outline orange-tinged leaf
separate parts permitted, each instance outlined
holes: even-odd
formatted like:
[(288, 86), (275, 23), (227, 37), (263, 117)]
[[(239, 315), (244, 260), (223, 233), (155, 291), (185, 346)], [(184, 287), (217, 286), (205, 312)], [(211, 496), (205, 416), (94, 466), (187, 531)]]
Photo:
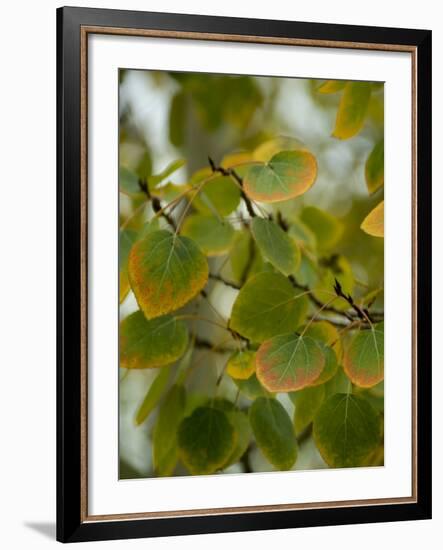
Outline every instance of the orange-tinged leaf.
[(361, 229), (368, 234), (372, 236), (379, 237), (384, 237), (384, 201), (381, 201), (366, 217), (363, 221), (361, 225)]
[(129, 257), (128, 269), (130, 284), (140, 308), (148, 319), (164, 315), (181, 307), (195, 297), (206, 284), (208, 277), (208, 262), (199, 248), (191, 239), (171, 233), (165, 230), (150, 232), (132, 247)]
[(371, 83), (367, 82), (359, 82), (355, 81), (346, 83), (343, 94), (341, 98), (337, 114), (336, 123), (333, 136), (340, 139), (348, 139), (356, 135), (363, 127), (367, 114), (371, 92)]
[(266, 164), (251, 166), (244, 176), (243, 183), (245, 193), (254, 200), (270, 203), (284, 201), (298, 196), (304, 193), (314, 184), (317, 173), (317, 165), (315, 157), (308, 151), (302, 150), (296, 151), (282, 151), (273, 156), (270, 161)]
[(274, 337), (264, 342), (257, 351), (256, 362), (256, 369), (257, 377), (261, 383), (270, 392), (285, 392), (296, 391), (308, 386), (317, 379), (325, 365), (325, 356), (321, 347), (315, 340), (310, 337), (293, 333), (289, 333)]
[(361, 387), (371, 387), (382, 381), (384, 377), (384, 323), (380, 323), (367, 330), (362, 330), (352, 337), (351, 341), (346, 347), (343, 362), (344, 371), (353, 383)]

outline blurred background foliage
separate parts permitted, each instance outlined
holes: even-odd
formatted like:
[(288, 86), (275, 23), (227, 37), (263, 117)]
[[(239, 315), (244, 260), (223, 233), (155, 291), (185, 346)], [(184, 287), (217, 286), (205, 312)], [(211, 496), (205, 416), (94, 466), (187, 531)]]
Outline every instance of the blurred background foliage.
[[(295, 138), (313, 153), (318, 163), (318, 174), (315, 184), (303, 195), (279, 204), (281, 215), (292, 223), (290, 233), (306, 245), (306, 250), (315, 247), (318, 252), (318, 266), (307, 253), (303, 257), (299, 277), (300, 282), (311, 286), (323, 277), (328, 288), (334, 285), (334, 272), (349, 280), (349, 290), (357, 300), (374, 292), (375, 307), (383, 308), (383, 241), (366, 234), (360, 228), (363, 219), (383, 198), (382, 186), (368, 194), (367, 158), (384, 137), (383, 85), (373, 85), (364, 122), (360, 131), (349, 139), (333, 137), (343, 86), (340, 82), (306, 79), (220, 75), (153, 71), (121, 70), (119, 111), (120, 129), (119, 157), (120, 179), (134, 193), (120, 193), (120, 222), (137, 232), (153, 213), (150, 205), (143, 206), (144, 197), (138, 193), (138, 180), (158, 179), (162, 197), (166, 202), (178, 195), (177, 186), (198, 181), (210, 172), (208, 156), (218, 164), (230, 154), (249, 154), (270, 140), (283, 136)], [(156, 379), (158, 369), (121, 371), (120, 394), (120, 478), (149, 477), (162, 472), (153, 470), (152, 438), (162, 437), (167, 440), (174, 414), (170, 406), (157, 408), (138, 426), (137, 419), (143, 399), (155, 378), (159, 393), (166, 390), (173, 377), (169, 374), (187, 367), (186, 362), (192, 360), (193, 372), (187, 379), (188, 400), (185, 406), (190, 410), (207, 399), (209, 388), (213, 388), (226, 362), (226, 355), (195, 349), (191, 360), (188, 353), (177, 364), (166, 368), (161, 381)], [(239, 252), (234, 261), (226, 262), (223, 256), (210, 258), (211, 266), (229, 280), (237, 281), (247, 252), (248, 243), (240, 239), (234, 243)], [(246, 459), (230, 465), (226, 472), (269, 471), (274, 469), (255, 445), (249, 448)], [(228, 317), (237, 291), (213, 280), (210, 289), (211, 302), (223, 316)], [(311, 438), (306, 437), (300, 447), (295, 469), (309, 469), (326, 467)], [(196, 321), (195, 329), (202, 339), (221, 343), (227, 336), (215, 326)], [(220, 383), (218, 396), (234, 401), (239, 388), (226, 375)], [(360, 390), (380, 411), (383, 407), (383, 385), (379, 384), (370, 390)], [(138, 308), (130, 291), (119, 308), (123, 319)], [(254, 381), (245, 382), (238, 404), (248, 403), (248, 391), (255, 396)], [(278, 398), (289, 414), (293, 416), (294, 404), (287, 394), (279, 394)], [(210, 318), (214, 314), (209, 305), (202, 300), (199, 312)], [(174, 475), (188, 475), (182, 465), (173, 463)], [(166, 447), (164, 461), (174, 460), (175, 450)], [(257, 257), (254, 271), (263, 270), (263, 260)], [(181, 397), (176, 395), (175, 406), (181, 403)], [(164, 432), (158, 428), (159, 424), (166, 426)]]

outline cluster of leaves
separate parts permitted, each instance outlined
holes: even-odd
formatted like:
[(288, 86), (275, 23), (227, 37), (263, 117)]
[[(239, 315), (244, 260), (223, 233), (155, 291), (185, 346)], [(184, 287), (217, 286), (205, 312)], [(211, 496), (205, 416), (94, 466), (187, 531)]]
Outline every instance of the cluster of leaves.
[[(159, 476), (173, 475), (179, 464), (191, 474), (213, 474), (242, 461), (247, 472), (249, 451), (256, 445), (274, 468), (287, 471), (296, 465), (299, 445), (311, 435), (324, 462), (331, 467), (350, 467), (381, 464), (383, 460), (383, 400), (379, 398), (384, 374), (384, 335), (383, 312), (372, 308), (379, 289), (356, 296), (356, 279), (348, 259), (334, 251), (344, 229), (341, 221), (328, 212), (309, 205), (296, 214), (283, 207), (295, 201), (315, 184), (318, 168), (314, 154), (295, 138), (281, 137), (224, 157), (218, 165), (211, 159), (183, 185), (174, 185), (169, 178), (185, 162), (179, 159), (154, 176), (145, 159), (134, 172), (121, 168), (120, 191), (132, 201), (133, 211), (120, 227), (120, 302), (124, 301), (131, 290), (140, 308), (120, 321), (120, 368), (125, 369), (155, 369), (159, 370), (136, 414), (136, 425), (142, 425), (155, 410), (156, 418), (152, 433), (154, 471)], [(326, 81), (317, 93), (341, 93), (333, 137), (348, 140), (363, 128), (374, 83)], [(222, 356), (224, 367), (205, 396), (191, 393), (188, 382), (192, 372), (205, 368), (205, 362), (195, 360), (196, 351)], [(383, 186), (383, 141), (377, 144), (366, 162), (366, 179), (369, 192), (374, 193)], [(219, 284), (236, 293), (228, 319), (211, 306), (211, 292)], [(383, 237), (383, 202), (362, 221), (362, 230), (375, 237)], [(192, 79), (174, 98), (171, 108), (179, 118), (181, 105), (187, 93), (197, 102), (204, 91)], [(210, 341), (203, 339), (195, 328), (196, 322), (207, 322), (226, 332), (226, 339)], [(218, 393), (224, 379), (237, 389), (235, 400)], [(286, 393), (294, 407), (292, 420), (280, 397)], [(199, 309), (208, 301), (214, 316), (204, 318)], [(223, 117), (240, 106), (227, 104)], [(213, 111), (223, 102), (216, 97)], [(245, 119), (252, 115), (242, 106)]]

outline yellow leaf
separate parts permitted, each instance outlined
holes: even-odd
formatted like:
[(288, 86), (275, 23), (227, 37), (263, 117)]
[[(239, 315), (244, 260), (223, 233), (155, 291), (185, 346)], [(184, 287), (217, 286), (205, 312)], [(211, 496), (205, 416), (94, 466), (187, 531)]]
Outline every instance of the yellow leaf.
[(368, 82), (348, 82), (345, 87), (340, 102), (337, 114), (336, 123), (333, 136), (340, 139), (348, 139), (356, 135), (362, 128), (366, 118), (371, 92), (371, 84)]
[(366, 217), (363, 221), (361, 225), (361, 229), (370, 235), (377, 237), (384, 237), (384, 201), (381, 201)]
[(320, 93), (327, 94), (331, 94), (336, 93), (340, 91), (345, 87), (346, 83), (346, 81), (340, 80), (327, 80), (316, 90)]

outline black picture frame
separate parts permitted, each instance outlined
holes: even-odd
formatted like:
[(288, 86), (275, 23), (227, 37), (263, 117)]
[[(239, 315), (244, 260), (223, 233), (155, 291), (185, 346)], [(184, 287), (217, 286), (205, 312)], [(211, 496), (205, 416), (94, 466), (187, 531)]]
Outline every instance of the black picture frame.
[[(57, 540), (67, 542), (208, 533), (426, 519), (431, 517), (431, 206), (431, 31), (392, 28), (281, 21), (98, 9), (65, 7), (57, 9), (57, 312)], [(81, 511), (82, 458), (85, 452), (81, 431), (84, 392), (81, 385), (85, 383), (81, 370), (83, 325), (81, 313), (82, 295), (82, 210), (85, 198), (81, 190), (82, 121), (81, 116), (81, 27), (101, 27), (245, 36), (324, 41), (326, 45), (336, 42), (413, 47), (416, 53), (416, 205), (416, 348), (417, 366), (416, 385), (416, 443), (417, 493), (415, 502), (290, 510), (214, 514), (173, 517), (87, 521)]]

